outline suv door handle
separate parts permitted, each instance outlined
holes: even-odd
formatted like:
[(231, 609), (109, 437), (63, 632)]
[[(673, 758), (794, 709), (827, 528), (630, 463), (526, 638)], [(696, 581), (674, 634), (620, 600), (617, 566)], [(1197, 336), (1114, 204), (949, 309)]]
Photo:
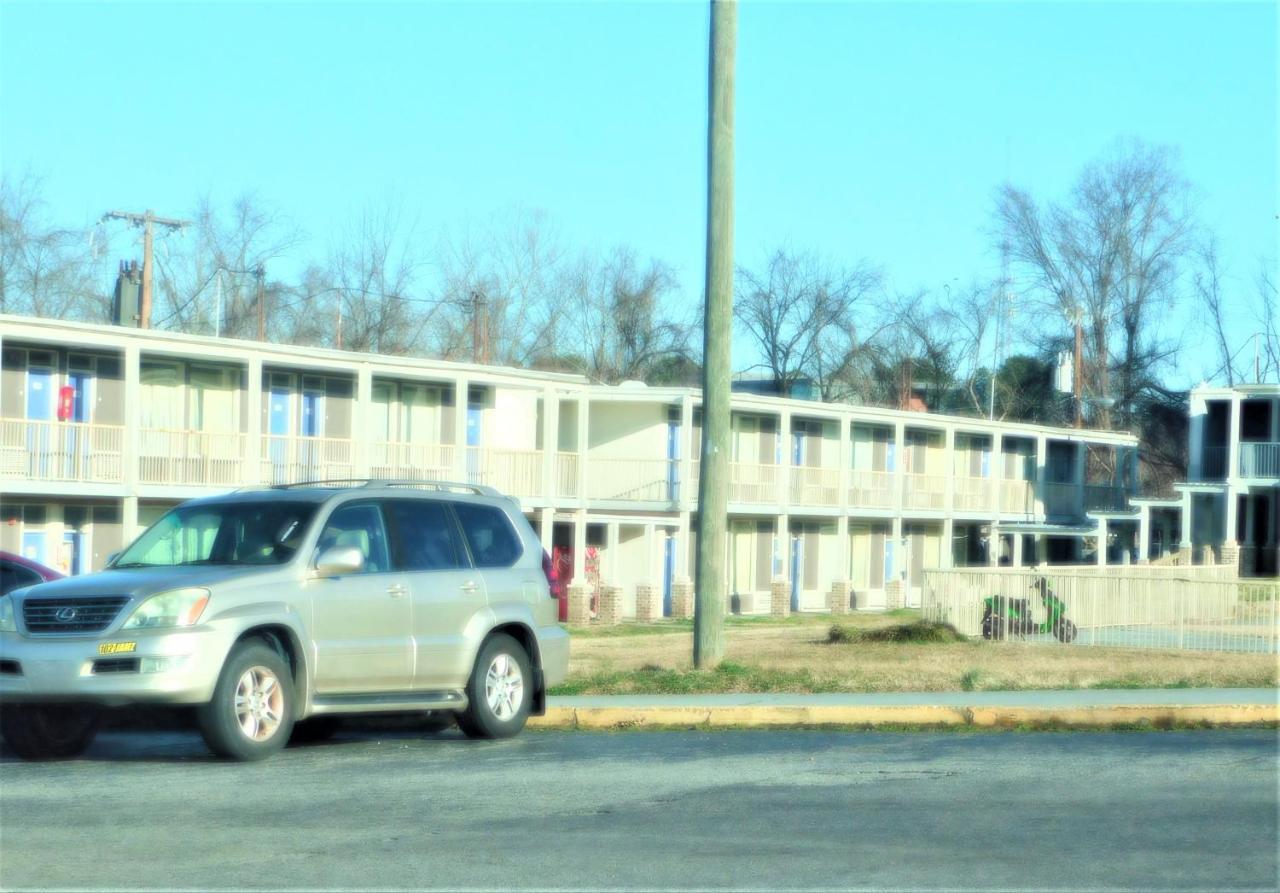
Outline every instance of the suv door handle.
[(463, 583), (460, 587), (461, 591), (467, 594), (472, 594), (476, 592), (478, 587), (475, 581), (470, 580)]
[(398, 598), (404, 596), (406, 592), (406, 587), (401, 584), (394, 584), (387, 589), (387, 593), (394, 598)]

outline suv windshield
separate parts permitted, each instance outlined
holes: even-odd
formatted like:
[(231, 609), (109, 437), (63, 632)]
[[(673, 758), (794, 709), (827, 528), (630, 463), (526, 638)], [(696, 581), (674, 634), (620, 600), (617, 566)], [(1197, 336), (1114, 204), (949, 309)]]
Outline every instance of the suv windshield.
[(249, 502), (208, 503), (178, 507), (167, 514), (144, 532), (111, 566), (116, 568), (190, 565), (280, 565), (293, 557), (302, 541), (316, 508), (313, 503), (269, 501), (257, 503)]

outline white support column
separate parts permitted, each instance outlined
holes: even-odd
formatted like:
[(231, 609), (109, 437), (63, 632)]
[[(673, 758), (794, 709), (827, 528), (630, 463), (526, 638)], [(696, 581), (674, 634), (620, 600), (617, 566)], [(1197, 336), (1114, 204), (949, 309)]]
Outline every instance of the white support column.
[[(838, 452), (838, 484), (837, 507), (839, 507), (847, 525), (847, 517), (845, 517), (849, 507), (850, 476), (852, 460), (851, 419), (846, 416), (841, 416), (837, 423), (839, 427)], [(840, 567), (847, 568), (847, 561)], [(841, 571), (841, 580), (845, 571)]]
[(1076, 517), (1083, 517), (1087, 503), (1085, 493), (1085, 484), (1087, 473), (1087, 466), (1088, 446), (1084, 441), (1075, 442), (1074, 471), (1074, 481), (1075, 503), (1077, 507)]
[(372, 477), (372, 460), (374, 436), (371, 423), (373, 416), (372, 375), (371, 367), (367, 363), (363, 363), (357, 368), (356, 379), (356, 397), (352, 415), (354, 458), (354, 476), (358, 478)]
[(646, 568), (644, 579), (633, 582), (640, 583), (647, 583), (660, 589), (663, 578), (661, 567), (661, 551), (655, 548), (657, 541), (655, 524), (651, 522), (644, 526), (644, 544), (646, 559)]
[(1001, 516), (1003, 499), (1004, 461), (1004, 436), (998, 432), (991, 435), (991, 457), (989, 463), (988, 485), (993, 491), (991, 501), (993, 518), (997, 519)]
[(1188, 490), (1183, 490), (1182, 497), (1181, 527), (1179, 547), (1184, 550), (1190, 550), (1193, 545), (1192, 531), (1193, 527), (1193, 515), (1194, 493)]
[(589, 435), (589, 399), (584, 392), (578, 397), (577, 406), (577, 427), (576, 431), (577, 453), (577, 490), (579, 505), (585, 505), (587, 498)]
[(1023, 542), (1023, 535), (1020, 533), (1014, 533), (1012, 539), (1012, 552), (1011, 559), (1013, 567), (1019, 568), (1024, 566)]
[(1150, 561), (1151, 525), (1152, 521), (1150, 505), (1142, 504), (1139, 511), (1138, 546), (1138, 562), (1143, 563)]
[(123, 479), (126, 494), (122, 506), (122, 543), (129, 544), (139, 534), (137, 489), (139, 477), (141, 400), (140, 371), (140, 347), (135, 343), (126, 343), (123, 352), (123, 375), (124, 379), (123, 404), (124, 441), (122, 445)]
[(551, 506), (546, 506), (539, 512), (539, 540), (544, 550), (550, 555), (553, 547), (554, 531), (554, 508)]
[(944, 432), (944, 492), (944, 508), (948, 515), (953, 515), (955, 510), (955, 485), (958, 474), (956, 466), (956, 432), (954, 426), (947, 426)]
[(556, 505), (557, 495), (557, 469), (559, 401), (556, 391), (551, 386), (543, 389), (542, 398), (543, 409), (541, 430), (542, 452), (542, 493), (548, 507)]
[(264, 411), (263, 398), (263, 371), (261, 357), (254, 353), (247, 360), (245, 398), (247, 406), (246, 421), (244, 467), (244, 480), (246, 484), (262, 483), (262, 460), (266, 453), (262, 427)]
[[(1240, 473), (1239, 463), (1240, 457), (1240, 439), (1242, 420), (1242, 393), (1234, 392), (1231, 397), (1229, 413), (1228, 432), (1227, 480), (1229, 493), (1232, 486), (1238, 481)], [(1227, 537), (1229, 542), (1234, 539), (1234, 532)]]
[(891, 535), (893, 543), (893, 554), (894, 558), (892, 572), (892, 579), (900, 579), (906, 566), (904, 561), (906, 549), (904, 544), (903, 519), (900, 513), (892, 519)]
[(778, 467), (778, 485), (780, 492), (780, 504), (784, 511), (791, 505), (791, 491), (790, 486), (793, 448), (791, 426), (792, 422), (790, 409), (782, 409), (779, 414), (778, 424), (781, 438), (781, 460)]
[(1224, 507), (1223, 522), (1223, 542), (1227, 545), (1237, 544), (1239, 494), (1229, 483), (1223, 494)]
[(1098, 544), (1096, 560), (1097, 565), (1101, 567), (1107, 565), (1107, 541), (1109, 533), (1109, 520), (1104, 516), (1099, 518), (1098, 523)]
[(454, 479), (459, 482), (468, 482), (470, 465), (468, 453), (467, 422), (468, 416), (470, 381), (465, 377), (458, 377), (454, 384)]
[(1190, 482), (1200, 482), (1204, 480), (1204, 434), (1207, 417), (1207, 409), (1206, 402), (1203, 397), (1192, 391), (1189, 403), (1189, 461), (1188, 476)]
[(904, 504), (906, 449), (905, 422), (899, 421), (894, 424), (895, 462), (893, 476), (894, 498), (893, 505), (897, 512), (899, 527)]
[(1035, 479), (1033, 483), (1034, 495), (1034, 518), (1042, 523), (1046, 518), (1045, 497), (1045, 489), (1047, 482), (1047, 472), (1048, 440), (1046, 435), (1040, 433), (1036, 438), (1036, 466)]
[(585, 578), (586, 546), (587, 541), (586, 530), (587, 525), (586, 518), (586, 512), (583, 508), (574, 513), (573, 546), (573, 580), (575, 584), (586, 586)]
[(645, 581), (624, 581), (620, 579), (617, 569), (619, 563), (618, 556), (620, 537), (619, 523), (615, 521), (607, 523), (605, 535), (605, 545), (601, 563), (601, 585), (614, 585), (626, 588), (633, 587), (638, 582)]
[(954, 568), (954, 519), (948, 515), (942, 522), (940, 552), (940, 566), (944, 569)]
[[(680, 399), (679, 462), (678, 477), (680, 493), (679, 505), (685, 518), (685, 522), (681, 537), (687, 539), (687, 509), (697, 504), (697, 490), (693, 480), (693, 462), (699, 458), (693, 455), (693, 405), (691, 395), (685, 394)], [(678, 550), (683, 547), (678, 545)]]

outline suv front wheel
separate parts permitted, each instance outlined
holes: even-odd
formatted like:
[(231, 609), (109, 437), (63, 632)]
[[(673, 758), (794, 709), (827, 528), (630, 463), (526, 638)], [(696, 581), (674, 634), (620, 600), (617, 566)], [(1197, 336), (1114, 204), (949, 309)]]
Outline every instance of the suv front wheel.
[(480, 650), (467, 686), (469, 708), (458, 716), (458, 725), (469, 738), (504, 738), (516, 735), (524, 726), (530, 714), (533, 696), (533, 677), (529, 657), (522, 646), (512, 636), (498, 634), (489, 638)]
[(198, 709), (198, 720), (203, 737), (212, 751), (220, 756), (243, 761), (262, 759), (283, 748), (289, 739), (294, 722), (294, 686), (287, 664), (277, 652), (262, 642), (243, 642), (232, 650), (225, 663), (211, 701)]

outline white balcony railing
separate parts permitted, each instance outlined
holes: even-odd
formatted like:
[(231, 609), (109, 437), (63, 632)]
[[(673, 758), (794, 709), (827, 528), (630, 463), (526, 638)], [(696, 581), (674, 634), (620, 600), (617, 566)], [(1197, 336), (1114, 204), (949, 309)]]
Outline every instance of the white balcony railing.
[(161, 484), (231, 486), (243, 483), (245, 478), (245, 434), (237, 432), (209, 432), (186, 430), (144, 428), (139, 431), (139, 482), (147, 484)]
[(1035, 504), (1035, 494), (1033, 482), (1021, 479), (1006, 479), (1000, 481), (1000, 510), (1002, 514), (1016, 514), (1030, 516), (1034, 514)]
[(563, 497), (576, 497), (578, 493), (578, 455), (574, 453), (559, 452), (555, 458), (555, 480), (556, 486), (555, 495)]
[(354, 474), (353, 453), (353, 442), (348, 439), (326, 438), (289, 435), (269, 435), (262, 438), (261, 451), (261, 479), (264, 483), (279, 484), (318, 480), (350, 479)]
[(592, 500), (616, 500), (625, 501), (672, 502), (677, 498), (679, 465), (677, 461), (661, 459), (587, 458), (586, 497)]
[(543, 466), (543, 453), (538, 450), (523, 450), (477, 447), (468, 447), (467, 452), (467, 478), (470, 483), (491, 486), (505, 494), (517, 496), (542, 496)]
[(895, 505), (893, 485), (894, 472), (879, 470), (863, 470), (855, 469), (850, 472), (848, 501), (850, 506), (861, 508), (891, 508)]
[(945, 508), (946, 494), (946, 480), (945, 475), (908, 473), (904, 475), (903, 504), (906, 508), (939, 510)]
[(772, 504), (780, 502), (781, 496), (779, 466), (742, 463), (730, 463), (730, 502)]
[(828, 468), (799, 466), (790, 468), (790, 497), (792, 505), (807, 506), (835, 507), (840, 505), (840, 473), (838, 468)]
[(1239, 466), (1238, 473), (1241, 478), (1273, 480), (1280, 480), (1280, 443), (1274, 442), (1240, 443)]
[(994, 509), (994, 497), (995, 493), (994, 482), (992, 478), (964, 476), (956, 476), (953, 480), (953, 501), (955, 510), (978, 511), (989, 511)]
[(119, 426), (84, 423), (18, 419), (2, 419), (0, 423), (0, 478), (22, 478), (30, 480), (119, 483), (124, 480), (123, 455), (124, 427)]
[(452, 445), (424, 443), (376, 442), (370, 445), (370, 476), (376, 478), (410, 480), (451, 480), (455, 477), (454, 466), (455, 449)]

